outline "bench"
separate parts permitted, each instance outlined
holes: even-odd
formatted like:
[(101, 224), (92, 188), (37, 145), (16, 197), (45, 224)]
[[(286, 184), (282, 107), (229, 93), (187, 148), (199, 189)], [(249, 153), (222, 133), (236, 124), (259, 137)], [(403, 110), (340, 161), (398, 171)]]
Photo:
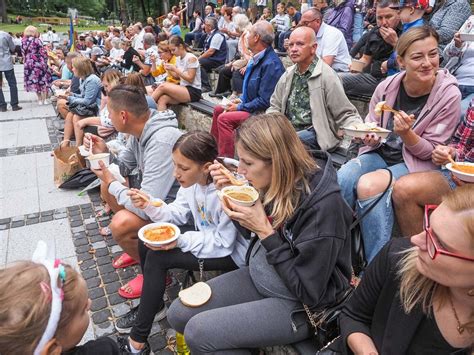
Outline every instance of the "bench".
[(187, 105), (196, 110), (202, 113), (212, 116), (215, 108), (216, 104), (210, 101), (203, 99), (200, 100), (200, 101), (188, 103)]

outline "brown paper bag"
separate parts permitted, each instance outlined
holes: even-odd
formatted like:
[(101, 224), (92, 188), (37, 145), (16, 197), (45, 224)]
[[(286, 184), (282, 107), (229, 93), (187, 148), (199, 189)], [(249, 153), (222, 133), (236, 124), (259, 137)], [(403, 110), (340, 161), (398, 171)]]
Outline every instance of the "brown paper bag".
[(77, 147), (62, 147), (60, 146), (53, 151), (54, 161), (54, 182), (57, 187), (68, 179), (78, 171), (83, 168), (85, 168), (85, 159), (81, 156)]

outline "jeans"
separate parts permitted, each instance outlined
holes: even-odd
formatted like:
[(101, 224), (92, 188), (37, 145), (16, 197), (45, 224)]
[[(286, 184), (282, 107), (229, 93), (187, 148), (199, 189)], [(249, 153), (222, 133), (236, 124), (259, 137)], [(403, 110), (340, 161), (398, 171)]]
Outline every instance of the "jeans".
[(237, 6), (241, 7), (246, 10), (249, 8), (249, 0), (235, 0), (234, 6)]
[(227, 61), (225, 62), (229, 62), (233, 60), (236, 54), (238, 46), (238, 39), (233, 39), (229, 38), (228, 40), (227, 38), (227, 48), (228, 46)]
[(459, 91), (460, 89), (462, 95), (461, 108), (461, 120), (463, 119), (471, 102), (474, 98), (474, 85), (472, 86), (463, 85), (459, 85)]
[[(14, 72), (14, 68), (10, 70), (1, 72), (5, 77), (8, 83), (10, 90), (10, 103), (12, 107), (14, 107), (18, 106), (19, 101), (18, 100), (18, 95), (17, 84)], [(6, 107), (7, 105), (3, 92), (2, 87), (0, 87), (0, 107)]]
[(364, 28), (364, 24), (363, 23), (365, 15), (365, 13), (356, 12), (354, 15), (353, 32), (353, 42), (354, 44), (359, 41), (359, 40), (362, 36)]
[[(167, 270), (174, 268), (180, 268), (188, 270), (199, 271), (199, 259), (189, 252), (184, 253), (178, 248), (165, 251), (154, 251), (145, 246), (142, 241), (138, 240), (139, 245), (140, 261), (144, 277), (144, 281), (137, 319), (133, 327), (130, 335), (133, 340), (140, 342), (145, 342), (149, 336), (153, 323), (153, 319), (163, 305), (163, 297), (166, 286), (166, 278)], [(227, 257), (203, 259), (203, 266), (204, 270), (215, 270), (228, 271), (235, 270), (237, 267), (230, 256)]]
[(338, 73), (339, 77), (343, 85), (344, 90), (348, 98), (353, 99), (361, 99), (369, 102), (377, 86), (383, 79), (378, 79), (368, 73)]
[(310, 127), (310, 128), (298, 131), (297, 134), (299, 138), (306, 147), (310, 150), (320, 150), (320, 147), (317, 141), (317, 138), (316, 133), (313, 127)]
[[(382, 157), (377, 153), (371, 152), (362, 155), (345, 163), (337, 173), (339, 183), (343, 197), (350, 206), (357, 211), (357, 215), (361, 215), (373, 202), (381, 194), (362, 200), (357, 200), (357, 185), (361, 176), (379, 169), (387, 168), (393, 172), (393, 181), (409, 173), (405, 163), (400, 163), (389, 167)], [(367, 261), (370, 262), (390, 238), (392, 231), (394, 220), (394, 213), (391, 198), (392, 188), (390, 188), (378, 204), (365, 216), (360, 225), (362, 234)]]
[(241, 123), (249, 117), (250, 113), (243, 111), (224, 112), (224, 108), (218, 105), (214, 109), (211, 133), (215, 138), (217, 142), (219, 156), (234, 158), (235, 154), (234, 139), (234, 133)]

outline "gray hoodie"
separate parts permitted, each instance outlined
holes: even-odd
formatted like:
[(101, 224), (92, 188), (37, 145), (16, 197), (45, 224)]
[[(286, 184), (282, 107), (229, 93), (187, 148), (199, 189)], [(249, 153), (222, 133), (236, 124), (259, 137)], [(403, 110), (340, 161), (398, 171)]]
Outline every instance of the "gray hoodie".
[[(139, 139), (132, 136), (128, 140), (126, 148), (122, 151), (118, 157), (119, 164), (124, 166), (131, 171), (137, 167), (142, 177), (141, 190), (152, 196), (160, 198), (164, 200), (168, 194), (174, 182), (173, 172), (172, 149), (175, 143), (182, 133), (178, 128), (178, 124), (175, 113), (170, 110), (162, 111), (150, 110), (150, 116)], [(116, 198), (118, 203), (137, 215), (144, 219), (148, 219), (147, 215), (140, 209), (134, 207), (130, 199), (127, 195), (128, 188), (116, 181), (109, 185), (109, 192)]]

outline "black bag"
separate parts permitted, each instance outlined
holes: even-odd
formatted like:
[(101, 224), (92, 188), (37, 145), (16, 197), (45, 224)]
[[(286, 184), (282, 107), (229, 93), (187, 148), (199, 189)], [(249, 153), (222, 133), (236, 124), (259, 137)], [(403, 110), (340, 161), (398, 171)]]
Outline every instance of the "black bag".
[(392, 183), (393, 177), (391, 170), (385, 168), (389, 173), (390, 177), (389, 182), (387, 186), (384, 191), (380, 195), (363, 213), (354, 220), (350, 227), (351, 235), (351, 258), (354, 275), (358, 276), (364, 270), (367, 265), (367, 261), (365, 256), (364, 245), (360, 225), (361, 222), (374, 207), (378, 204), (385, 194), (390, 188)]
[(96, 104), (90, 105), (86, 105), (81, 103), (77, 103), (73, 102), (74, 103), (68, 103), (68, 110), (73, 113), (80, 116), (87, 117), (96, 116), (98, 111), (98, 108)]
[(87, 186), (95, 180), (97, 179), (97, 176), (89, 169), (82, 169), (78, 171), (65, 181), (59, 186), (57, 187), (64, 189), (76, 189), (83, 188)]
[(330, 343), (340, 335), (339, 323), (338, 319), (344, 305), (350, 298), (353, 292), (354, 288), (350, 287), (337, 304), (322, 311), (313, 314), (305, 304), (303, 305), (314, 331), (313, 337), (313, 341), (317, 349), (319, 350), (325, 347), (329, 343)]

